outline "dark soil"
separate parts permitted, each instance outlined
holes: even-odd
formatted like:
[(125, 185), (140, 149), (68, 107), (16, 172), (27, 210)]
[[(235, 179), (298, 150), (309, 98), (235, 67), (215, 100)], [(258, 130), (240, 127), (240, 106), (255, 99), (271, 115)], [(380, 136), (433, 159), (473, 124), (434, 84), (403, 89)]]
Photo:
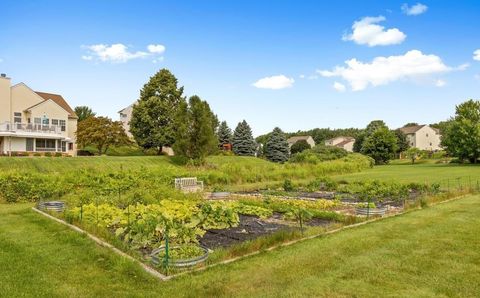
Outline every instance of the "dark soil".
[(305, 223), (307, 224), (305, 225), (312, 226), (327, 226), (333, 223), (332, 222), (332, 221), (327, 219), (313, 218)]
[(246, 241), (255, 239), (261, 236), (272, 234), (280, 230), (292, 229), (289, 226), (275, 223), (267, 222), (260, 219), (254, 216), (240, 215), (240, 222), (238, 226), (226, 229), (208, 230), (200, 240), (200, 243), (208, 248), (228, 247), (229, 246)]

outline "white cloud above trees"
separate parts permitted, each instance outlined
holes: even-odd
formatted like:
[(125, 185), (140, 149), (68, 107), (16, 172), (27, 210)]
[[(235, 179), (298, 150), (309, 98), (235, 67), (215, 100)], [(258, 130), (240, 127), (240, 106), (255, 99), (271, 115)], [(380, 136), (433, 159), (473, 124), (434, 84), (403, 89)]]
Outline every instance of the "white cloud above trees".
[(419, 15), (425, 13), (428, 9), (429, 8), (425, 5), (420, 3), (416, 3), (415, 5), (410, 6), (406, 3), (404, 3), (401, 7), (402, 12), (405, 14), (410, 16), (414, 16)]
[[(464, 70), (468, 65), (464, 65), (454, 68), (447, 66), (440, 57), (431, 54), (427, 55), (418, 50), (410, 50), (403, 55), (383, 57), (383, 56), (374, 58), (371, 62), (363, 62), (353, 58), (349, 60), (345, 61), (346, 66), (337, 66), (332, 70), (316, 70), (322, 77), (336, 77), (344, 79), (350, 86), (353, 91), (360, 91), (365, 89), (370, 86), (374, 87), (391, 83), (400, 80), (413, 80), (446, 73), (455, 70)], [(444, 85), (444, 83), (437, 83), (437, 84)]]
[(120, 43), (108, 45), (109, 44), (99, 44), (84, 46), (87, 52), (86, 55), (82, 55), (82, 59), (87, 61), (91, 61), (93, 60), (103, 62), (119, 63), (123, 63), (127, 62), (131, 60), (152, 57), (156, 62), (157, 60), (161, 61), (161, 56), (165, 51), (165, 46), (158, 44), (152, 44), (147, 46), (147, 51), (131, 51), (128, 46)]
[(385, 27), (377, 24), (386, 20), (386, 18), (382, 16), (376, 17), (366, 17), (354, 22), (352, 26), (352, 32), (343, 36), (341, 40), (348, 41), (352, 41), (358, 44), (363, 45), (367, 45), (371, 47), (378, 46), (383, 46), (399, 44), (403, 42), (406, 38), (406, 34), (395, 28), (386, 29)]
[(254, 86), (257, 88), (264, 89), (269, 89), (276, 90), (281, 89), (288, 88), (292, 87), (294, 82), (295, 82), (293, 78), (289, 78), (284, 75), (275, 75), (277, 76), (272, 76), (259, 79), (259, 80), (252, 84)]

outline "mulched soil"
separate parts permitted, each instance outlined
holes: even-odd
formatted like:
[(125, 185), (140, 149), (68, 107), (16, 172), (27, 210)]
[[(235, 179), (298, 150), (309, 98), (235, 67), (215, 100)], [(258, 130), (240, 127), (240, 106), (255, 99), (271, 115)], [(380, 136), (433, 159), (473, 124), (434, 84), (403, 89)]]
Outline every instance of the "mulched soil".
[(255, 239), (261, 236), (268, 235), (281, 230), (292, 229), (289, 226), (277, 223), (264, 221), (254, 216), (240, 215), (240, 222), (238, 226), (226, 229), (212, 230), (208, 230), (200, 240), (200, 243), (208, 248), (226, 247), (246, 241)]

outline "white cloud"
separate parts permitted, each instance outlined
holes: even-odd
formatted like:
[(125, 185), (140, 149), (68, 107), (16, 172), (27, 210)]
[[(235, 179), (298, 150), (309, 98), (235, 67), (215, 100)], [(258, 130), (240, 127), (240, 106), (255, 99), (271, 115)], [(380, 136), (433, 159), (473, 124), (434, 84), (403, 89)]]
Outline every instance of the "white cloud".
[(418, 50), (411, 50), (403, 55), (384, 57), (380, 56), (373, 59), (372, 62), (366, 63), (359, 61), (355, 58), (345, 61), (346, 66), (338, 66), (331, 70), (316, 70), (322, 77), (340, 77), (348, 82), (353, 91), (358, 91), (366, 89), (369, 85), (374, 86), (384, 85), (398, 80), (413, 79), (462, 69), (458, 67), (454, 68), (450, 67), (444, 64), (440, 57), (433, 55), (427, 55)]
[(474, 51), (473, 55), (473, 59), (479, 61), (480, 61), (480, 49), (478, 49)]
[(425, 13), (428, 9), (429, 8), (425, 5), (420, 3), (418, 3), (412, 6), (410, 6), (406, 3), (404, 3), (401, 7), (402, 12), (407, 15), (412, 15), (414, 16), (419, 15)]
[(440, 79), (435, 82), (435, 86), (440, 87), (442, 87), (446, 85), (446, 81), (445, 81), (441, 79)]
[(294, 80), (293, 78), (289, 78), (283, 75), (278, 75), (276, 76), (266, 77), (258, 80), (258, 81), (252, 84), (254, 86), (258, 88), (267, 89), (272, 89), (274, 90), (288, 88), (293, 86)]
[(402, 43), (405, 39), (406, 35), (397, 28), (393, 28), (385, 30), (385, 26), (378, 25), (378, 23), (386, 20), (386, 18), (382, 16), (376, 17), (366, 17), (360, 20), (355, 22), (352, 26), (353, 32), (342, 37), (342, 40), (347, 41), (353, 41), (358, 44), (363, 45), (367, 45), (371, 47), (376, 46), (382, 46), (398, 44)]
[(475, 76), (474, 74), (474, 78), (478, 80), (480, 80), (480, 74), (476, 74)]
[(299, 78), (303, 79), (306, 77), (304, 76), (306, 75), (302, 74), (298, 76), (300, 77)]
[(161, 45), (149, 45), (147, 48), (148, 52), (142, 51), (131, 52), (127, 46), (123, 44), (119, 43), (117, 44), (108, 45), (106, 44), (100, 44), (85, 46), (87, 50), (87, 55), (83, 55), (81, 59), (89, 61), (92, 60), (97, 60), (103, 62), (124, 63), (130, 60), (155, 56), (155, 60), (159, 58), (158, 56), (165, 51), (165, 47)]
[(151, 44), (150, 46), (149, 44), (147, 48), (150, 53), (161, 54), (163, 54), (165, 51), (165, 46), (159, 44), (157, 45)]
[(342, 84), (338, 82), (334, 82), (333, 87), (333, 88), (339, 92), (345, 92), (346, 90), (346, 89), (345, 85)]

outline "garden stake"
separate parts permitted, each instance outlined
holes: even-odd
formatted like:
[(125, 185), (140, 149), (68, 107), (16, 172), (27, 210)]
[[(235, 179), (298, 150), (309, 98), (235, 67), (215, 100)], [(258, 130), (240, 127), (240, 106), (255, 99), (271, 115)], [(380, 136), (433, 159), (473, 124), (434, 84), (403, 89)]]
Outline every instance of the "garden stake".
[(165, 244), (165, 254), (164, 263), (164, 267), (166, 270), (166, 275), (168, 275), (169, 271), (168, 273), (169, 266), (168, 268), (169, 256), (169, 244), (168, 229), (166, 229)]

